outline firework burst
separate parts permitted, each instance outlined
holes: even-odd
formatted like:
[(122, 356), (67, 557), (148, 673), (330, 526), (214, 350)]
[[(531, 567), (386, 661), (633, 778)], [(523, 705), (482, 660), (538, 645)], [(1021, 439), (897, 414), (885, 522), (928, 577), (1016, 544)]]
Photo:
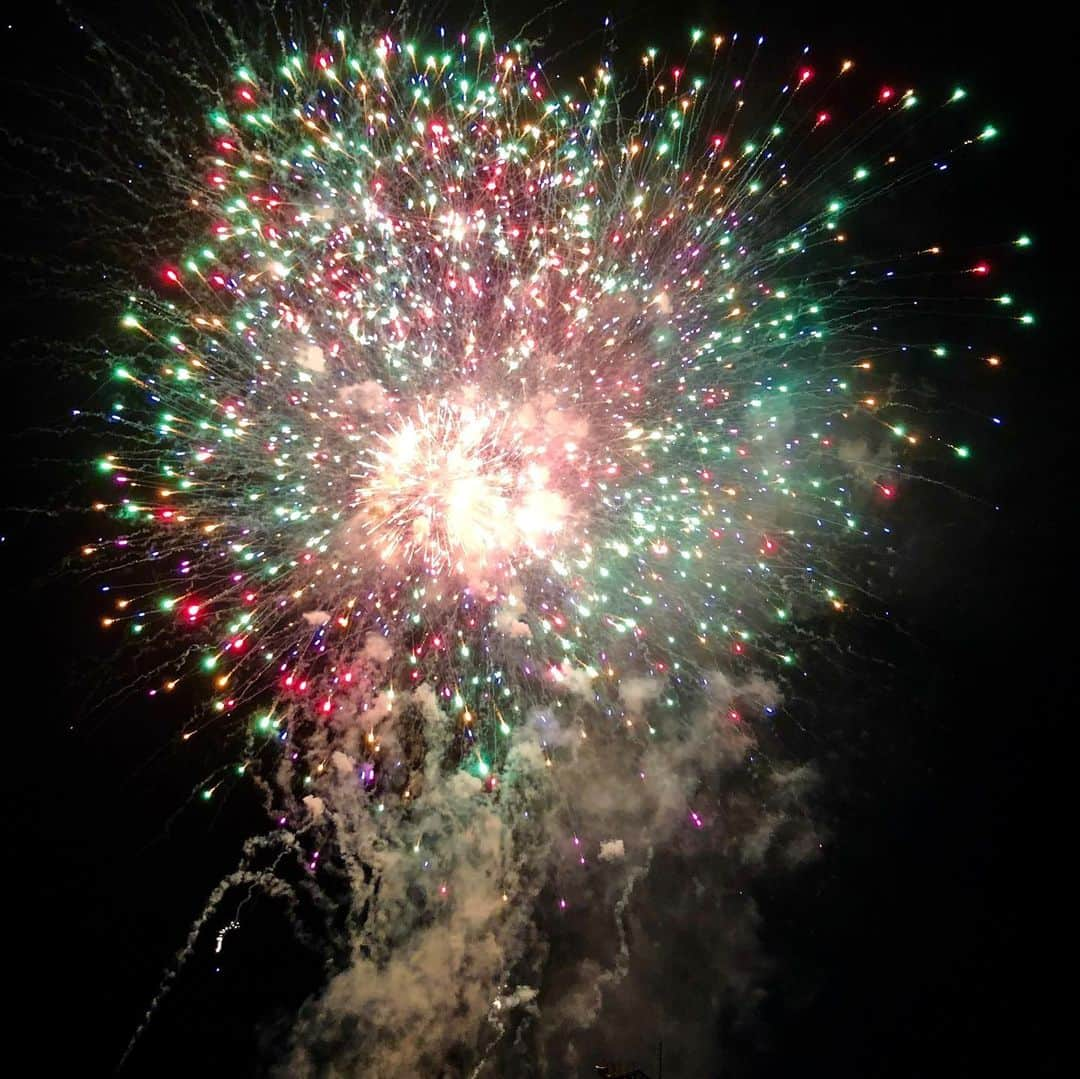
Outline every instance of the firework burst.
[[(687, 748), (716, 765), (698, 720), (740, 761), (751, 742), (746, 719), (775, 709), (777, 680), (798, 667), (798, 623), (845, 611), (889, 541), (891, 506), (926, 455), (969, 456), (969, 448), (923, 426), (899, 388), (907, 359), (946, 351), (887, 335), (913, 308), (900, 282), (936, 271), (988, 278), (986, 261), (940, 271), (941, 251), (919, 244), (879, 261), (852, 256), (854, 223), (873, 196), (941, 172), (997, 135), (981, 124), (924, 157), (896, 149), (921, 112), (951, 112), (966, 95), (959, 89), (926, 103), (911, 89), (857, 86), (852, 61), (797, 65), (753, 107), (738, 40), (694, 32), (686, 61), (666, 64), (650, 49), (630, 74), (603, 63), (571, 85), (554, 79), (526, 46), (475, 32), (433, 49), (386, 34), (360, 41), (341, 31), (317, 49), (246, 62), (213, 112), (200, 175), (183, 179), (192, 223), (186, 245), (153, 288), (134, 293), (122, 324), (139, 340), (114, 373), (126, 386), (128, 440), (100, 461), (118, 493), (100, 504), (125, 522), (125, 535), (87, 548), (88, 556), (116, 546), (163, 567), (152, 590), (122, 583), (106, 624), (138, 633), (158, 618), (206, 643), (194, 661), (189, 650), (152, 693), (207, 678), (211, 700), (186, 733), (220, 722), (242, 733), (243, 763), (276, 762), (275, 815), (291, 833), (312, 835), (303, 859), (316, 874), (325, 821), (354, 836), (354, 859), (375, 866), (389, 847), (427, 857), (432, 894), (452, 897), (455, 856), (439, 852), (417, 806), (425, 800), (450, 832), (445, 790), (462, 783), (502, 821), (517, 819), (546, 769), (577, 777), (559, 794), (569, 862), (585, 864), (577, 832), (588, 829), (578, 747), (591, 739), (613, 771), (646, 780), (656, 747), (685, 765)], [(503, 856), (486, 881), (501, 903), (536, 895), (540, 884)], [(711, 815), (686, 801), (676, 815), (689, 830), (705, 829)], [(971, 299), (1007, 308), (1009, 296)]]

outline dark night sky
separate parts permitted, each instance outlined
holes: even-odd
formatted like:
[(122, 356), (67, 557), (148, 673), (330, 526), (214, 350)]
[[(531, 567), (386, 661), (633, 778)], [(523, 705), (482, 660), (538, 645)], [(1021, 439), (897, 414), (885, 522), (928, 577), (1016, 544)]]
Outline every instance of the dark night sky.
[[(1009, 236), (1029, 230), (1039, 247), (1014, 289), (1028, 297), (1041, 322), (998, 383), (994, 407), (1008, 422), (977, 473), (978, 492), (1001, 504), (1000, 513), (953, 495), (926, 495), (900, 551), (895, 614), (911, 633), (864, 628), (860, 649), (888, 654), (893, 668), (822, 671), (804, 752), (825, 776), (819, 810), (832, 837), (820, 862), (761, 886), (764, 949), (778, 961), (756, 1035), (718, 1025), (732, 1077), (1054, 1075), (1065, 1069), (1065, 1005), (1070, 993), (1066, 818), (1071, 763), (1064, 739), (1074, 705), (1070, 493), (1065, 464), (1065, 392), (1075, 347), (1065, 334), (1063, 258), (1075, 208), (1075, 132), (1068, 129), (1076, 48), (1043, 3), (1010, 10), (1008, 23), (983, 4), (830, 5), (612, 4), (630, 38), (680, 45), (685, 27), (740, 28), (851, 52), (906, 84), (959, 81), (973, 89), (1009, 141), (994, 170), (972, 170), (950, 228)], [(61, 561), (93, 528), (85, 519), (20, 513), (18, 507), (86, 502), (80, 471), (55, 460), (94, 452), (19, 427), (62, 424), (78, 383), (56, 379), (29, 333), (68, 338), (87, 328), (26, 279), (25, 261), (54, 265), (74, 255), (51, 221), (21, 214), (17, 185), (5, 194), (4, 327), (10, 332), (7, 464), (0, 555), (10, 638), (4, 772), (6, 989), (9, 1057), (22, 1054), (35, 1074), (108, 1075), (209, 889), (236, 864), (240, 841), (263, 824), (255, 799), (240, 793), (211, 812), (182, 808), (206, 761), (182, 754), (170, 739), (176, 719), (132, 701), (85, 714), (96, 670), (112, 660), (96, 627), (93, 588), (59, 571)], [(205, 944), (132, 1062), (130, 1074), (256, 1075), (260, 1029), (289, 1015), (318, 985), (319, 965), (266, 910), (259, 930), (235, 935), (220, 975)], [(80, 64), (82, 43), (56, 11), (25, 6), (0, 22), (6, 49), (4, 129), (29, 139), (32, 90), (60, 83)], [(593, 27), (607, 7), (582, 1), (568, 18)]]

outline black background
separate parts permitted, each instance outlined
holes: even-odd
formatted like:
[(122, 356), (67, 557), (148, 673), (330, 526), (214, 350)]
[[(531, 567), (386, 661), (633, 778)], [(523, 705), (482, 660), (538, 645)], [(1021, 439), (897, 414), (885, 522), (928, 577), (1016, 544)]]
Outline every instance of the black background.
[[(916, 1), (904, 4), (621, 5), (610, 9), (620, 36), (680, 48), (687, 26), (766, 32), (781, 41), (850, 52), (903, 85), (968, 86), (1008, 141), (993, 170), (978, 169), (946, 209), (953, 229), (1009, 238), (1027, 230), (1038, 244), (1007, 284), (1041, 316), (1036, 332), (1010, 341), (1009, 365), (992, 389), (1006, 428), (982, 452), (976, 485), (1001, 511), (954, 496), (929, 496), (909, 523), (898, 566), (896, 617), (911, 633), (866, 628), (859, 647), (891, 661), (885, 676), (853, 664), (821, 674), (808, 751), (826, 775), (819, 811), (832, 834), (822, 861), (760, 889), (764, 948), (780, 961), (761, 1010), (764, 1039), (717, 1026), (731, 1076), (901, 1076), (1052, 1075), (1065, 1069), (1072, 968), (1065, 951), (1069, 937), (1072, 675), (1075, 659), (1073, 480), (1065, 462), (1074, 346), (1065, 292), (1076, 278), (1065, 258), (1075, 235), (1075, 42), (1045, 4), (998, 10)], [(241, 839), (262, 826), (261, 811), (243, 788), (212, 808), (187, 803), (215, 750), (178, 748), (175, 713), (133, 701), (88, 711), (98, 670), (116, 661), (94, 625), (100, 610), (93, 586), (65, 574), (61, 563), (95, 528), (91, 519), (26, 511), (90, 500), (77, 462), (95, 449), (31, 427), (63, 428), (79, 383), (58, 378), (32, 335), (64, 336), (85, 330), (22, 267), (62, 264), (67, 240), (40, 214), (23, 213), (17, 195), (4, 200), (8, 252), (3, 324), (10, 334), (2, 573), (8, 636), (7, 692), (3, 700), (5, 1021), (26, 1073), (108, 1075), (209, 891), (236, 863)], [(256, 1074), (261, 1029), (288, 1016), (318, 985), (320, 969), (269, 905), (229, 940), (216, 972), (211, 930), (130, 1062), (129, 1074)], [(25, 7), (0, 25), (6, 44), (5, 155), (33, 170), (17, 139), (34, 137), (42, 88), (60, 84), (83, 60), (86, 44), (60, 9)], [(83, 9), (100, 30), (123, 35), (130, 19), (152, 36), (156, 15), (110, 7)], [(584, 2), (553, 18), (569, 41), (587, 36), (609, 10)]]

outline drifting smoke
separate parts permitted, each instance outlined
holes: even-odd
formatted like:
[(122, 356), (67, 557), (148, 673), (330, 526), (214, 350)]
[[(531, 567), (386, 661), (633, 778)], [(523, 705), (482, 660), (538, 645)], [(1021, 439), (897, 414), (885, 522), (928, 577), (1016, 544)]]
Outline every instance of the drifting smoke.
[[(647, 1054), (664, 1031), (689, 1067), (716, 1066), (712, 1019), (724, 1005), (751, 1012), (766, 968), (756, 942), (756, 911), (743, 886), (766, 865), (795, 865), (816, 854), (820, 844), (805, 807), (815, 781), (810, 769), (766, 770), (753, 781), (746, 772), (757, 747), (747, 726), (730, 718), (734, 706), (779, 705), (775, 690), (763, 683), (738, 687), (718, 673), (711, 678), (706, 698), (677, 744), (653, 743), (644, 750), (619, 737), (582, 738), (574, 704), (542, 746), (528, 727), (515, 732), (504, 770), (503, 800), (494, 803), (483, 781), (459, 770), (441, 772), (447, 718), (421, 701), (429, 747), (409, 838), (377, 829), (346, 768), (334, 792), (335, 832), (366, 870), (352, 881), (368, 914), (352, 945), (352, 959), (302, 1011), (281, 1075), (586, 1075), (594, 1062), (620, 1049), (609, 1034), (646, 1026), (633, 1050)], [(656, 697), (644, 684), (631, 692), (637, 704)], [(543, 747), (559, 744), (554, 771)], [(570, 805), (588, 828), (567, 819)]]

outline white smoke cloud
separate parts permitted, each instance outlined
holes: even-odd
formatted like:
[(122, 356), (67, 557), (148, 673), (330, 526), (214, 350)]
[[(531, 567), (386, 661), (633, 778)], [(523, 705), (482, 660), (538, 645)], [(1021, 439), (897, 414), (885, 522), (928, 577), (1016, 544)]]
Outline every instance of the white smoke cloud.
[(381, 634), (369, 633), (365, 639), (365, 644), (360, 654), (361, 658), (373, 664), (384, 665), (390, 660), (393, 654), (392, 646)]
[[(429, 747), (424, 767), (424, 794), (413, 803), (407, 821), (372, 816), (361, 788), (342, 777), (335, 789), (339, 841), (345, 835), (352, 854), (373, 872), (378, 890), (359, 873), (354, 888), (372, 900), (369, 916), (355, 938), (353, 960), (302, 1013), (294, 1033), (292, 1048), (279, 1073), (299, 1077), (328, 1074), (319, 1062), (331, 1057), (333, 1075), (398, 1076), (453, 1074), (444, 1070), (457, 1054), (483, 1052), (483, 1031), (493, 1032), (513, 1011), (530, 1006), (538, 991), (529, 987), (505, 988), (504, 978), (534, 934), (529, 915), (542, 877), (524, 878), (521, 868), (546, 862), (544, 833), (516, 832), (477, 778), (461, 770), (442, 771), (447, 722), (430, 687), (422, 686), (394, 708), (399, 721), (414, 706), (422, 716)], [(538, 763), (527, 751), (516, 755), (515, 762), (525, 788)]]
[(629, 714), (635, 716), (640, 716), (645, 706), (657, 700), (663, 691), (665, 685), (659, 678), (641, 677), (629, 677), (619, 682), (619, 695)]
[[(795, 865), (816, 853), (819, 843), (803, 807), (816, 782), (812, 768), (778, 768), (754, 782), (743, 765), (756, 745), (751, 722), (732, 722), (727, 710), (777, 704), (778, 688), (758, 678), (739, 683), (713, 671), (701, 703), (669, 733), (641, 743), (598, 722), (591, 678), (571, 693), (572, 708), (537, 709), (510, 737), (497, 796), (473, 773), (444, 764), (454, 727), (427, 683), (378, 707), (379, 738), (404, 754), (412, 723), (421, 723), (426, 753), (408, 785), (410, 796), (365, 792), (352, 758), (335, 753), (329, 789), (319, 791), (334, 807), (335, 835), (355, 867), (353, 902), (367, 910), (351, 941), (352, 960), (302, 1011), (279, 1073), (302, 1078), (325, 1075), (487, 1077), (533, 1074), (531, 1061), (547, 1060), (543, 1074), (586, 1075), (603, 1052), (606, 1026), (634, 1030), (630, 1012), (679, 1027), (701, 1055), (711, 1051), (692, 1030), (694, 1014), (705, 1029), (717, 997), (753, 1002), (763, 968), (756, 942), (756, 912), (743, 893), (747, 872), (769, 872), (772, 865)], [(693, 959), (702, 970), (658, 996), (649, 987), (679, 952), (680, 924), (700, 936)], [(625, 677), (619, 696), (625, 709), (643, 716), (664, 692), (659, 678)], [(598, 852), (593, 868), (579, 863), (586, 849)], [(701, 1057), (685, 1074), (708, 1074)], [(369, 801), (376, 796), (387, 811), (373, 815)]]
[(518, 617), (514, 610), (504, 608), (498, 612), (495, 618), (495, 627), (501, 633), (513, 639), (532, 639), (532, 633), (528, 623)]
[(625, 855), (625, 849), (623, 839), (612, 839), (601, 842), (599, 850), (598, 856), (601, 861), (612, 861), (621, 860)]
[(595, 699), (594, 681), (598, 673), (593, 668), (577, 666), (565, 661), (559, 667), (551, 669), (551, 677), (557, 686), (567, 693), (590, 702)]
[(382, 414), (386, 411), (389, 403), (389, 396), (383, 387), (377, 382), (373, 380), (366, 380), (355, 385), (347, 386), (340, 389), (337, 395), (337, 402), (340, 407), (355, 409), (374, 415)]
[(340, 751), (334, 751), (330, 756), (331, 763), (339, 776), (347, 776), (351, 777), (355, 772), (356, 764), (348, 755)]
[(297, 360), (298, 365), (303, 369), (317, 373), (324, 373), (326, 369), (325, 357), (322, 348), (316, 345), (310, 344), (300, 348)]

